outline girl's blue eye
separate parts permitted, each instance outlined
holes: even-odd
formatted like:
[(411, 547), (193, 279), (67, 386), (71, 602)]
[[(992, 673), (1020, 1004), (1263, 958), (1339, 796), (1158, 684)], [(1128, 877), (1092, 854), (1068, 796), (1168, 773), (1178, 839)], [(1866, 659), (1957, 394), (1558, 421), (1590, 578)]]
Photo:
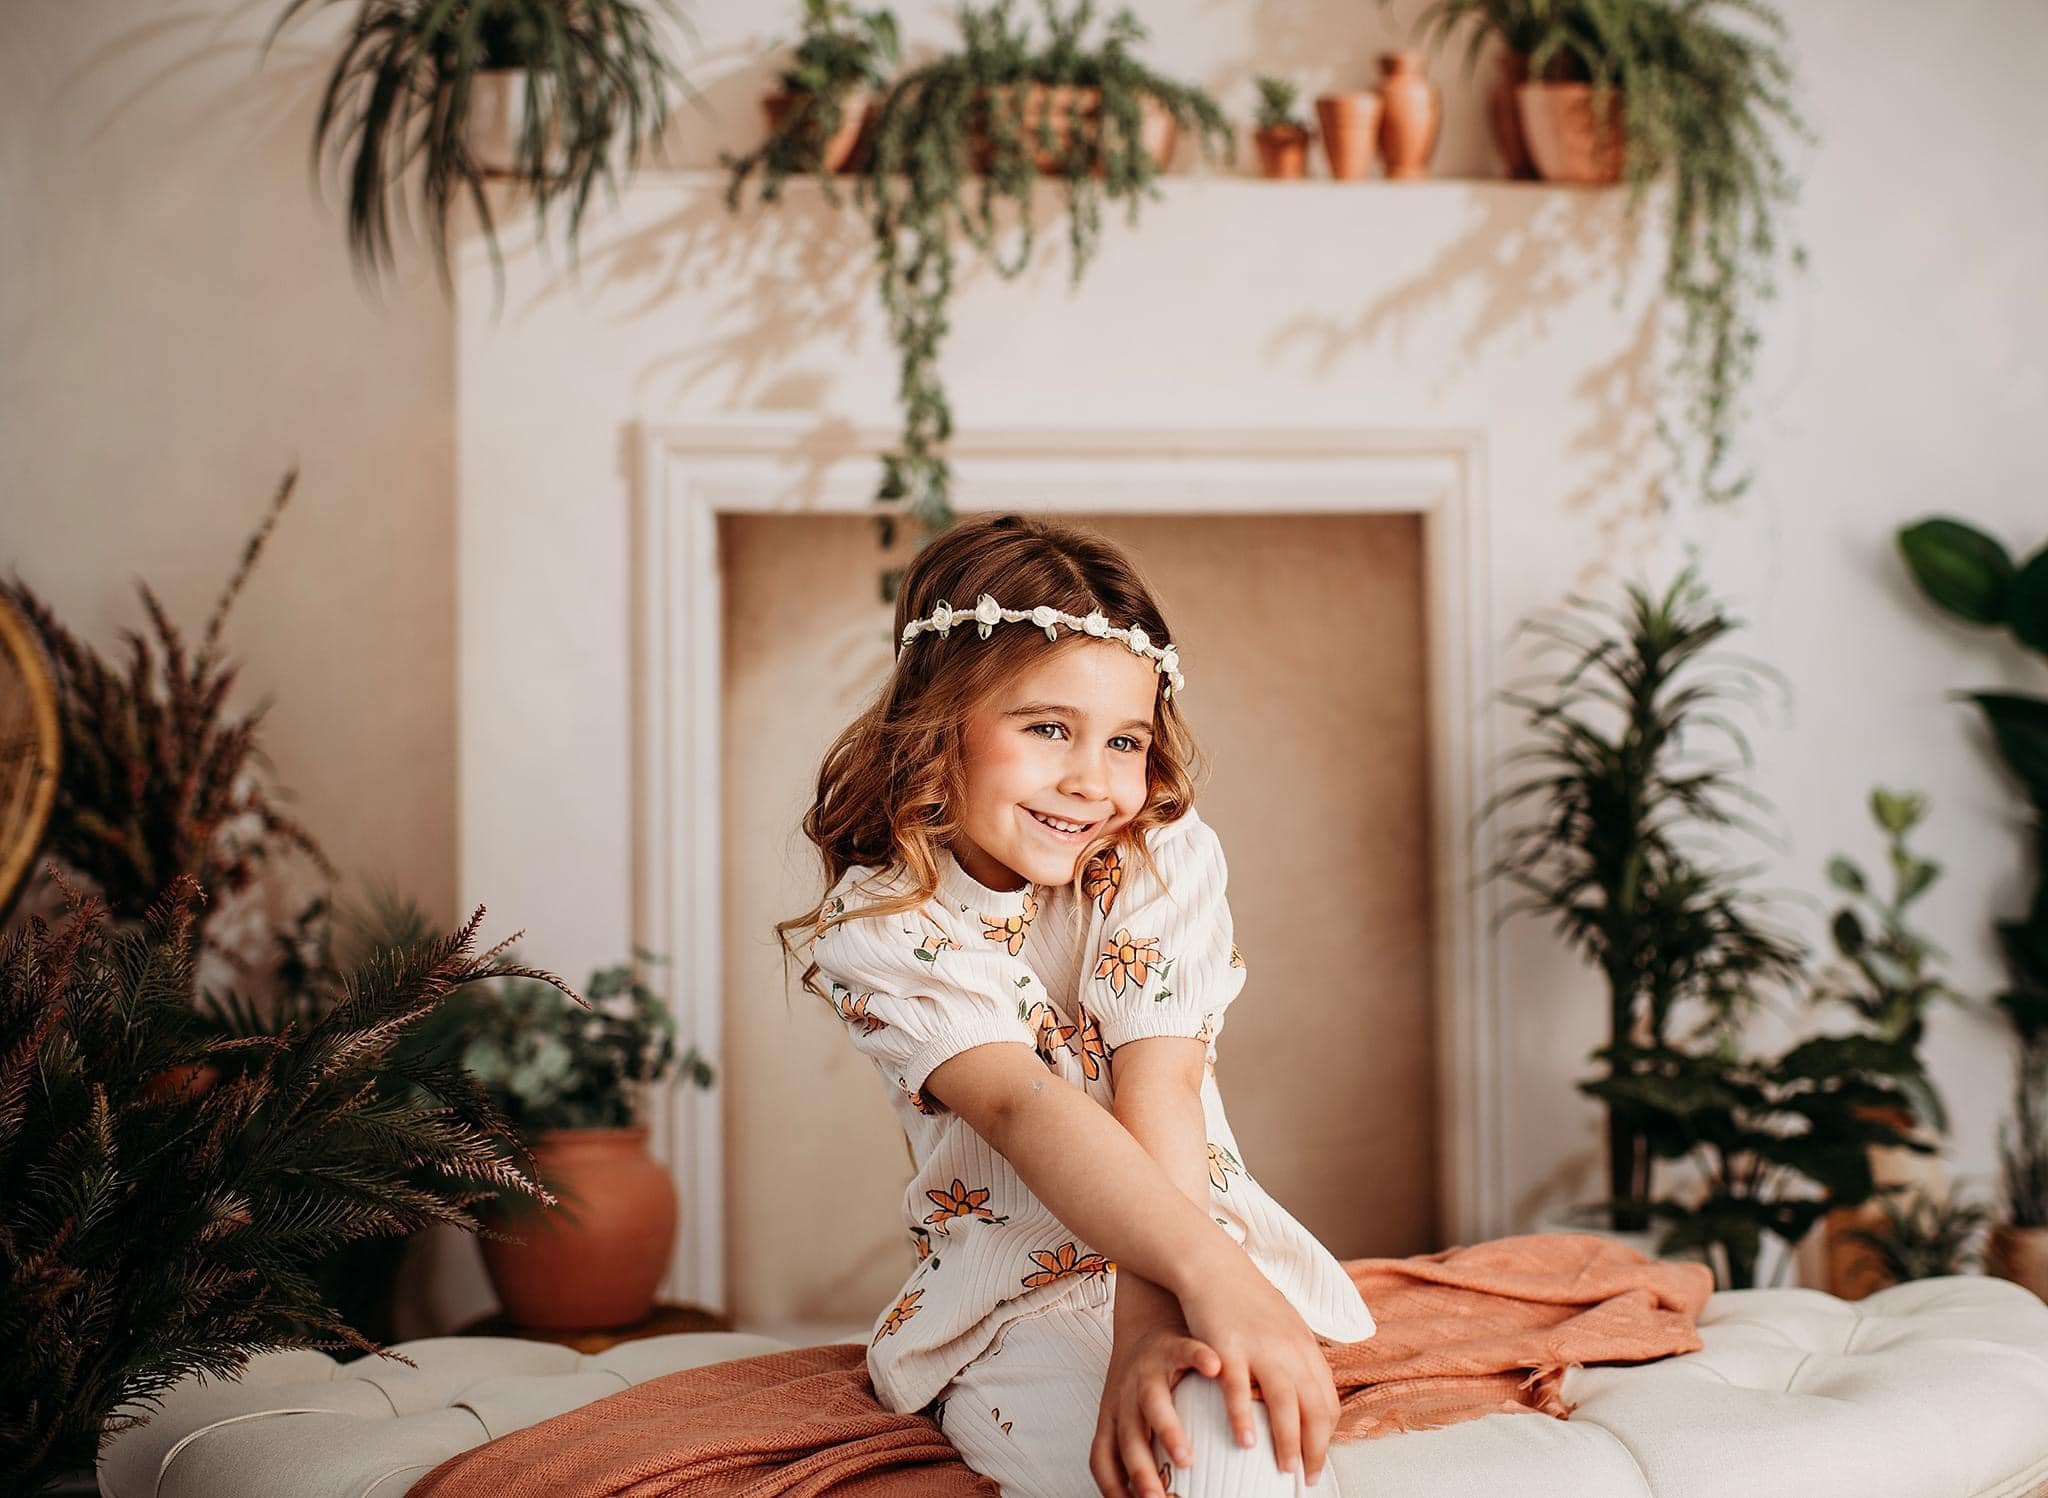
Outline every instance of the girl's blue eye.
[[(1123, 741), (1132, 747), (1119, 752), (1130, 753), (1143, 753), (1146, 746), (1132, 735), (1116, 735), (1110, 742), (1114, 743)], [(1024, 731), (1035, 734), (1039, 728), (1053, 728), (1065, 732), (1064, 725), (1056, 722), (1045, 722), (1032, 725)]]

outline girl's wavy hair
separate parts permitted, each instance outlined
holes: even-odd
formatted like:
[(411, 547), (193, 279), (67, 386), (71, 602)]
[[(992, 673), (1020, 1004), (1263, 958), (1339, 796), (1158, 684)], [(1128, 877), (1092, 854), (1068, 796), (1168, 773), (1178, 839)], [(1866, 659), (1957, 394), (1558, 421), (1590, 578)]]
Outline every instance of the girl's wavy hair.
[[(1012, 512), (958, 522), (912, 557), (896, 600), (892, 638), (899, 642), (894, 669), (873, 703), (839, 734), (822, 760), (814, 800), (801, 825), (822, 859), (825, 893), (809, 911), (774, 926), (786, 960), (801, 959), (832, 926), (860, 917), (880, 917), (920, 906), (937, 893), (940, 862), (958, 831), (966, 793), (962, 733), (970, 715), (1047, 654), (1098, 641), (1060, 626), (1057, 642), (1026, 620), (997, 624), (985, 641), (970, 618), (945, 637), (928, 631), (902, 646), (902, 629), (941, 603), (969, 611), (982, 593), (994, 595), (1006, 608), (1052, 607), (1081, 617), (1099, 609), (1115, 627), (1141, 627), (1155, 643), (1173, 639), (1152, 592), (1130, 561), (1104, 538), (1077, 527)], [(1154, 878), (1161, 877), (1145, 843), (1147, 829), (1177, 821), (1193, 805), (1199, 749), (1176, 701), (1155, 695), (1145, 804), (1131, 822), (1091, 839), (1075, 862), (1076, 919), (1085, 928), (1090, 900), (1085, 889), (1091, 862), (1111, 847), (1124, 867), (1135, 857)], [(850, 867), (871, 866), (881, 872), (877, 904), (826, 911), (827, 899)], [(820, 966), (809, 960), (800, 978), (806, 991), (830, 999), (814, 982)]]

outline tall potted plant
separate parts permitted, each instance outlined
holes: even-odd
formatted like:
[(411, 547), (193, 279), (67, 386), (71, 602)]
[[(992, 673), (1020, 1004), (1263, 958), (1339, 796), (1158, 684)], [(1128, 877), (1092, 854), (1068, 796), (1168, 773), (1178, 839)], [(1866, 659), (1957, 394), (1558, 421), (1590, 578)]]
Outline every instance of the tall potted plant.
[(529, 196), (544, 233), (550, 208), (567, 206), (567, 243), (572, 254), (589, 200), (600, 181), (615, 187), (618, 156), (630, 164), (657, 144), (683, 80), (657, 30), (657, 13), (681, 20), (672, 0), (369, 0), (287, 0), (265, 47), (301, 13), (344, 3), (356, 11), (322, 97), (312, 145), (315, 171), (328, 151), (346, 159), (348, 243), (358, 269), (372, 282), (395, 265), (391, 220), (414, 170), (418, 211), (426, 224), (443, 284), (450, 287), (449, 221), (460, 200), (472, 204), (496, 268), (500, 263), (486, 180), (496, 177), (517, 182)]
[[(1151, 70), (1137, 54), (1148, 33), (1127, 8), (1115, 12), (1094, 41), (1095, 0), (1078, 0), (1069, 8), (1040, 0), (1047, 35), (1041, 44), (1014, 14), (1014, 0), (997, 0), (983, 8), (961, 5), (961, 46), (897, 77), (878, 106), (872, 149), (856, 187), (873, 234), (880, 298), (898, 355), (903, 431), (898, 448), (883, 456), (877, 503), (906, 505), (926, 539), (954, 523), (945, 446), (954, 425), (939, 366), (962, 238), (1009, 280), (1023, 274), (1036, 245), (1032, 198), (1041, 170), (1056, 179), (1067, 210), (1072, 279), (1077, 284), (1097, 248), (1104, 202), (1121, 202), (1134, 224), (1142, 201), (1157, 194), (1167, 132), (1189, 132), (1209, 159), (1234, 154), (1234, 132), (1211, 95)], [(879, 577), (881, 599), (893, 602), (904, 569), (888, 567)], [(876, 515), (881, 545), (893, 546), (899, 510)], [(1007, 255), (997, 243), (1005, 233), (1015, 236)]]
[(639, 981), (630, 965), (617, 965), (594, 974), (588, 986), (589, 1010), (573, 1010), (551, 985), (516, 980), (466, 1003), (444, 1030), (459, 1048), (463, 1066), (478, 1078), (530, 1148), (538, 1177), (562, 1205), (543, 1214), (512, 1198), (489, 1217), (498, 1235), (482, 1243), (485, 1263), (509, 1320), (534, 1328), (594, 1329), (631, 1324), (647, 1315), (667, 1267), (678, 1224), (678, 1198), (666, 1170), (649, 1156), (642, 1104), (647, 1089), (682, 1076), (708, 1088), (716, 1076), (694, 1048), (678, 1056), (674, 1020), (662, 996)]
[(1789, 982), (1799, 971), (1804, 948), (1758, 918), (1738, 874), (1707, 865), (1686, 844), (1707, 827), (1751, 827), (1733, 802), (1757, 798), (1735, 782), (1729, 764), (1680, 762), (1680, 743), (1715, 731), (1728, 737), (1747, 764), (1748, 743), (1718, 707), (1747, 693), (1770, 668), (1716, 649), (1737, 624), (1710, 601), (1689, 569), (1660, 598), (1633, 584), (1621, 609), (1573, 596), (1570, 610), (1543, 612), (1522, 625), (1568, 659), (1544, 696), (1509, 688), (1502, 698), (1524, 712), (1534, 740), (1505, 761), (1532, 771), (1488, 800), (1480, 816), (1533, 802), (1534, 815), (1508, 833), (1506, 853), (1488, 873), (1526, 892), (1503, 910), (1502, 919), (1524, 910), (1549, 914), (1567, 942), (1600, 970), (1606, 991), (1608, 1043), (1595, 1053), (1607, 1072), (1578, 1088), (1607, 1102), (1607, 1198), (1561, 1221), (1598, 1220), (1615, 1233), (1645, 1235), (1651, 1223), (1654, 1120), (1639, 1099), (1655, 1096), (1680, 1006), (1691, 1003), (1705, 1011), (1695, 1036), (1726, 1040), (1769, 985)]
[[(2016, 1076), (2016, 1138), (2001, 1141), (2009, 1217), (1993, 1230), (1986, 1254), (1987, 1267), (2026, 1283), (2048, 1299), (2048, 875), (2048, 699), (2017, 692), (1975, 690), (1951, 695), (1975, 703), (1987, 723), (1996, 752), (2026, 798), (2031, 824), (2027, 839), (2034, 856), (2033, 889), (2024, 914), (1994, 923), (2010, 986), (1995, 998), (2013, 1024), (2021, 1048)], [(1999, 540), (1958, 518), (1934, 517), (1902, 527), (1896, 539), (1908, 570), (1926, 597), (1948, 616), (1971, 627), (2006, 631), (2024, 651), (2048, 659), (2048, 546), (2039, 547), (2025, 563), (2016, 563)]]
[[(460, 1069), (399, 1052), (408, 1034), (468, 985), (516, 974), (546, 984), (559, 980), (475, 948), (482, 909), (455, 934), (384, 951), (352, 973), (347, 999), (305, 1028), (238, 1041), (208, 1034), (193, 1022), (190, 924), (202, 891), (182, 874), (144, 921), (114, 925), (97, 898), (79, 898), (60, 927), (31, 917), (0, 942), (0, 1327), (9, 1353), (0, 1372), (0, 1468), (27, 1493), (93, 1461), (103, 1436), (147, 1420), (149, 1402), (191, 1373), (232, 1378), (256, 1352), (297, 1346), (384, 1351), (337, 1315), (305, 1271), (307, 1263), (340, 1246), (445, 1222), (475, 1231), (474, 1206), (492, 1192), (542, 1196), (490, 1101)], [(155, 1077), (248, 1059), (234, 1080), (204, 1090), (156, 1088)], [(401, 1071), (419, 1094), (402, 1099), (376, 1090), (377, 1076)]]
[(899, 45), (895, 17), (887, 10), (858, 11), (848, 0), (804, 0), (803, 32), (790, 66), (779, 75), (779, 89), (762, 99), (769, 135), (756, 149), (742, 156), (722, 155), (721, 162), (730, 173), (728, 205), (736, 207), (748, 176), (759, 169), (763, 201), (776, 201), (788, 177), (810, 171), (818, 175), (828, 197), (837, 202), (831, 176), (848, 166), (872, 113), (872, 96), (886, 88), (898, 61)]
[[(1536, 166), (1550, 180), (1593, 182), (1627, 179), (1630, 211), (1637, 212), (1651, 187), (1670, 179), (1664, 202), (1664, 292), (1679, 321), (1671, 368), (1679, 403), (1677, 424), (1659, 423), (1667, 442), (1709, 503), (1735, 499), (1748, 487), (1749, 475), (1726, 472), (1758, 341), (1757, 309), (1773, 297), (1780, 255), (1802, 267), (1803, 250), (1785, 245), (1782, 220), (1797, 194), (1784, 154), (1787, 141), (1812, 139), (1794, 102), (1795, 80), (1783, 19), (1767, 0), (1436, 0), (1419, 19), (1440, 44), (1466, 26), (1499, 36), (1510, 52), (1526, 55), (1528, 80), (1516, 89), (1521, 125)], [(1683, 435), (1689, 432), (1698, 451), (1688, 452)]]

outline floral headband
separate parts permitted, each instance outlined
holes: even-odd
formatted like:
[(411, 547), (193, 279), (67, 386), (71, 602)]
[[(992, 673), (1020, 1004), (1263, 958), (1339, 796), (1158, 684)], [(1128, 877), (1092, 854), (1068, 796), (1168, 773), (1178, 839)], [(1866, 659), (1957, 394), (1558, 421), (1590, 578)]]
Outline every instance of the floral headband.
[(972, 611), (953, 609), (942, 599), (929, 616), (907, 623), (901, 637), (901, 647), (907, 647), (921, 631), (935, 631), (944, 638), (955, 623), (976, 622), (980, 637), (986, 640), (997, 623), (1027, 620), (1044, 629), (1049, 640), (1057, 640), (1057, 625), (1064, 624), (1071, 630), (1099, 638), (1120, 640), (1134, 653), (1153, 659), (1157, 671), (1169, 679), (1161, 694), (1166, 701), (1185, 686), (1176, 648), (1170, 644), (1163, 647), (1154, 646), (1142, 627), (1118, 628), (1110, 626), (1099, 610), (1080, 617), (1042, 605), (1028, 610), (1004, 608), (988, 593), (982, 593)]

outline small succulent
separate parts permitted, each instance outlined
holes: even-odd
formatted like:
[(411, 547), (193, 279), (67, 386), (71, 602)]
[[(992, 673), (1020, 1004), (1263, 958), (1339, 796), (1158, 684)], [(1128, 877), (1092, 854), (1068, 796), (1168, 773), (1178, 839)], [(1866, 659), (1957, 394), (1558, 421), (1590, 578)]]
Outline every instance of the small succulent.
[(1260, 129), (1289, 128), (1306, 129), (1306, 121), (1299, 113), (1299, 86), (1289, 80), (1273, 76), (1260, 76), (1255, 80), (1259, 95), (1255, 124)]

